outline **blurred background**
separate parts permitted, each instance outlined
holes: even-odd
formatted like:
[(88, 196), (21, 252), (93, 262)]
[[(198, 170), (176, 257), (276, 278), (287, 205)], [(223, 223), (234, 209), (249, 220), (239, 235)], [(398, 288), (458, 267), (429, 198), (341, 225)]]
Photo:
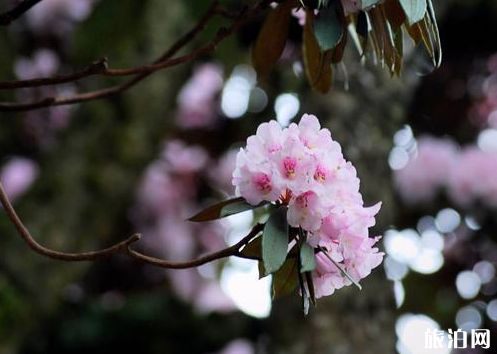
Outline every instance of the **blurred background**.
[[(314, 113), (342, 145), (346, 156), (357, 168), (366, 205), (384, 201), (373, 234), (383, 234), (384, 264), (363, 282), (362, 292), (351, 286), (320, 300), (308, 317), (302, 316), (298, 294), (271, 303), (269, 278), (258, 280), (256, 261), (230, 259), (189, 270), (165, 271), (120, 256), (89, 263), (65, 263), (44, 258), (27, 249), (4, 214), (0, 212), (0, 353), (40, 354), (44, 353), (237, 354), (271, 353), (396, 354), (451, 353), (451, 349), (425, 350), (424, 335), (427, 329), (490, 329), (492, 343), (497, 341), (497, 76), (497, 2), (489, 0), (448, 0), (436, 3), (444, 53), (442, 68), (432, 71), (427, 53), (406, 40), (407, 59), (402, 79), (391, 79), (387, 73), (371, 63), (361, 64), (356, 50), (349, 45), (344, 61), (348, 74), (336, 69), (333, 89), (325, 96), (311, 91), (303, 73), (301, 46), (302, 28), (294, 17), (284, 55), (270, 76), (258, 81), (250, 63), (250, 50), (264, 17), (260, 16), (218, 46), (214, 54), (156, 73), (122, 95), (103, 100), (20, 113), (0, 113), (0, 178), (23, 220), (37, 240), (57, 250), (80, 251), (101, 248), (141, 231), (140, 249), (150, 255), (173, 260), (184, 260), (231, 245), (249, 230), (254, 217), (250, 211), (205, 226), (184, 221), (201, 208), (233, 194), (231, 178), (236, 151), (261, 122), (276, 118), (284, 127), (304, 113)], [(0, 28), (0, 80), (28, 79), (78, 69), (103, 56), (108, 56), (111, 67), (130, 67), (151, 61), (199, 20), (210, 2), (151, 0), (44, 0), (11, 26)], [(96, 77), (61, 86), (0, 92), (1, 100), (31, 100), (47, 96), (83, 92), (117, 83), (120, 79)], [(217, 16), (187, 49), (191, 49), (209, 40), (228, 21)], [(221, 3), (234, 11), (252, 1), (226, 0)], [(16, 0), (0, 0), (0, 10), (12, 7)], [(484, 353), (478, 347), (456, 353)]]

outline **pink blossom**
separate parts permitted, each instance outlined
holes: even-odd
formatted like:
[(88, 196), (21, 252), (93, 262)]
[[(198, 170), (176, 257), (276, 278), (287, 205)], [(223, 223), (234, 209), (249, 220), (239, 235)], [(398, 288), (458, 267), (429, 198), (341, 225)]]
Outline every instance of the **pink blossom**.
[(176, 118), (177, 124), (184, 128), (192, 128), (207, 127), (211, 125), (215, 122), (218, 106), (216, 98), (222, 88), (223, 82), (222, 69), (219, 65), (211, 63), (207, 63), (196, 68), (192, 76), (183, 87), (180, 92), (177, 99), (178, 105), (178, 112)]
[(232, 183), (231, 182), (232, 178), (232, 174), (236, 166), (236, 162), (237, 150), (232, 149), (234, 150), (230, 150), (222, 156), (214, 167), (208, 170), (208, 174), (210, 181), (212, 185), (229, 195), (233, 195), (235, 191)]
[(304, 114), (298, 125), (293, 123), (287, 128), (283, 129), (274, 121), (260, 125), (255, 135), (248, 138), (246, 148), (239, 150), (236, 167), (233, 173), (233, 183), (236, 188), (236, 195), (244, 197), (250, 204), (257, 204), (264, 200), (271, 202), (279, 201), (288, 208), (287, 217), (289, 225), (301, 228), (307, 232), (307, 242), (313, 247), (321, 247), (338, 265), (333, 264), (325, 255), (318, 255), (318, 267), (313, 274), (316, 280), (318, 296), (330, 295), (334, 290), (352, 283), (344, 276), (342, 271), (350, 271), (357, 281), (365, 277), (381, 262), (383, 255), (374, 245), (378, 239), (369, 238), (369, 228), (375, 224), (375, 217), (381, 206), (380, 202), (369, 209), (364, 207), (356, 171), (352, 164), (344, 159), (340, 145), (333, 140), (329, 129), (322, 129), (316, 116)]
[(406, 202), (413, 203), (429, 201), (435, 197), (438, 190), (445, 184), (449, 177), (451, 167), (456, 156), (457, 146), (451, 141), (447, 139), (441, 139), (425, 136), (418, 139), (417, 154), (408, 163), (403, 169), (394, 172), (395, 185), (401, 196)]
[(218, 354), (254, 354), (255, 352), (253, 345), (247, 340), (245, 339), (235, 339), (227, 344)]
[(21, 197), (36, 179), (39, 171), (37, 164), (33, 161), (26, 158), (17, 157), (13, 158), (3, 166), (0, 172), (0, 180), (4, 187), (6, 193), (12, 201), (14, 201)]
[(180, 173), (189, 173), (198, 171), (204, 167), (208, 160), (208, 156), (205, 150), (199, 146), (187, 146), (182, 142), (178, 140), (173, 140), (166, 143), (164, 148), (163, 155), (168, 163), (170, 164), (172, 171)]
[(448, 182), (448, 188), (449, 194), (454, 201), (462, 206), (467, 206), (476, 201), (482, 202), (492, 207), (497, 207), (497, 154), (493, 152), (485, 152), (475, 147), (469, 147), (462, 151), (457, 161), (453, 165)]
[(311, 190), (291, 199), (288, 209), (288, 223), (294, 227), (301, 227), (306, 230), (311, 231), (317, 231), (321, 226), (324, 209), (320, 208), (319, 202), (319, 198), (316, 193)]
[(299, 8), (294, 8), (292, 11), (292, 16), (296, 18), (297, 19), (300, 26), (304, 26), (306, 21), (306, 12), (304, 8), (302, 7), (297, 7)]
[(62, 34), (69, 29), (71, 29), (72, 22), (79, 22), (87, 18), (90, 14), (93, 8), (94, 4), (98, 0), (73, 0), (69, 1), (65, 0), (44, 0), (28, 11), (26, 15), (29, 26), (38, 31), (50, 31)]

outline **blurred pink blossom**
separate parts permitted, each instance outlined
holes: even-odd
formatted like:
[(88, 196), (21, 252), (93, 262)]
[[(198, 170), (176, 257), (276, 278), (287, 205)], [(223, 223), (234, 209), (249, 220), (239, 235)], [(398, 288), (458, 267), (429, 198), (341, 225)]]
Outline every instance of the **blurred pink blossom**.
[(462, 152), (453, 167), (450, 174), (450, 179), (448, 180), (449, 194), (454, 201), (463, 206), (467, 206), (473, 202), (478, 201), (482, 202), (492, 207), (497, 207), (497, 153), (485, 152), (475, 147), (469, 147)]
[(56, 53), (49, 49), (41, 48), (36, 51), (31, 58), (26, 57), (22, 57), (16, 60), (14, 64), (14, 70), (17, 77), (24, 80), (39, 77), (46, 77), (53, 76), (57, 71), (59, 69), (60, 63), (59, 59)]
[(236, 339), (227, 344), (218, 354), (254, 354), (255, 352), (254, 348), (250, 341), (249, 341), (245, 339)]
[(455, 160), (457, 151), (457, 145), (448, 139), (439, 139), (427, 136), (423, 136), (418, 139), (417, 152), (405, 167), (394, 172), (394, 179), (397, 189), (404, 201), (409, 203), (426, 202), (434, 198), (441, 187), (445, 186), (450, 174), (450, 170)]
[(196, 146), (187, 146), (182, 142), (178, 140), (173, 140), (166, 143), (164, 148), (163, 155), (166, 160), (170, 165), (173, 171), (179, 173), (191, 173), (199, 171), (206, 165), (208, 158), (206, 151), (202, 147)]
[(217, 97), (221, 90), (223, 85), (223, 80), (222, 69), (219, 65), (212, 63), (206, 63), (195, 68), (193, 75), (186, 83), (181, 90), (177, 98), (178, 108), (176, 119), (178, 125), (184, 128), (192, 128), (207, 127), (213, 124), (217, 118), (218, 104)]
[(236, 156), (238, 151), (234, 150), (230, 150), (222, 156), (213, 167), (208, 170), (208, 175), (213, 186), (221, 190), (230, 196), (234, 195), (235, 189), (231, 182), (233, 172), (236, 166)]
[[(215, 251), (225, 247), (226, 225), (223, 221), (201, 224), (186, 221), (201, 207), (197, 203), (199, 184), (202, 176), (207, 174), (207, 163), (210, 159), (206, 151), (201, 146), (189, 146), (179, 140), (173, 140), (166, 143), (159, 159), (152, 162), (146, 170), (138, 189), (137, 207), (134, 217), (137, 227), (144, 230), (143, 244), (149, 252), (174, 261), (182, 261), (191, 259), (203, 254)], [(166, 271), (171, 287), (177, 295), (186, 301), (191, 302), (199, 311), (230, 311), (234, 309), (234, 303), (221, 291), (218, 281), (214, 278), (207, 278), (199, 273), (197, 269), (175, 271)]]
[(21, 197), (37, 178), (39, 172), (39, 168), (35, 162), (29, 159), (20, 157), (14, 157), (1, 168), (0, 175), (0, 180), (4, 187), (7, 194), (13, 202), (14, 201)]
[[(54, 133), (59, 130), (64, 129), (68, 125), (72, 108), (69, 106), (58, 106), (24, 113), (23, 120), (24, 129), (26, 133), (37, 145), (46, 146), (51, 144), (54, 140)], [(60, 66), (60, 61), (58, 55), (50, 49), (43, 48), (34, 52), (31, 58), (23, 57), (16, 60), (14, 64), (14, 72), (19, 79), (31, 79), (37, 77), (47, 77), (55, 75), (58, 71)], [(27, 88), (16, 91), (20, 101), (35, 101), (45, 97), (61, 95), (66, 96), (74, 93), (74, 87), (68, 84), (59, 87), (49, 86), (45, 86), (34, 88)]]
[(302, 7), (297, 7), (299, 8), (294, 8), (292, 11), (292, 16), (298, 19), (298, 21), (299, 25), (304, 26), (306, 21), (306, 12), (304, 8)]
[(26, 16), (28, 21), (29, 26), (38, 31), (55, 32), (61, 34), (70, 29), (73, 22), (79, 22), (87, 18), (90, 14), (94, 5), (98, 0), (43, 0), (27, 12)]

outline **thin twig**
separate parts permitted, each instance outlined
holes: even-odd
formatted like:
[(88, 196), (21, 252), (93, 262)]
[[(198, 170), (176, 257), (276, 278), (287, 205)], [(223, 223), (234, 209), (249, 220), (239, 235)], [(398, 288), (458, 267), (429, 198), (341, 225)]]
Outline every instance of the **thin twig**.
[(30, 248), (35, 252), (43, 256), (54, 259), (66, 261), (90, 261), (108, 258), (113, 255), (120, 254), (126, 255), (137, 260), (163, 268), (178, 269), (182, 269), (196, 267), (212, 261), (232, 256), (244, 257), (240, 254), (240, 249), (256, 236), (262, 229), (262, 225), (258, 224), (254, 226), (250, 233), (234, 245), (214, 253), (206, 255), (194, 260), (183, 262), (172, 262), (148, 256), (131, 249), (130, 246), (141, 239), (140, 234), (135, 234), (123, 241), (104, 249), (90, 252), (70, 253), (55, 251), (39, 244), (32, 236), (19, 217), (12, 205), (5, 191), (3, 186), (0, 181), (0, 201), (4, 208), (10, 220), (15, 227), (18, 233)]
[(25, 13), (42, 0), (24, 0), (18, 4), (12, 9), (1, 14), (0, 15), (0, 26), (7, 26), (11, 24), (15, 20)]
[[(219, 11), (217, 5), (218, 1), (214, 1), (211, 7), (204, 16), (193, 29), (181, 38), (167, 51), (158, 59), (152, 64), (132, 68), (118, 69), (106, 69), (99, 73), (106, 76), (122, 76), (137, 75), (122, 84), (94, 91), (63, 97), (46, 97), (37, 101), (22, 103), (4, 102), (0, 102), (0, 111), (27, 111), (46, 107), (72, 104), (100, 99), (116, 94), (122, 93), (142, 80), (154, 72), (170, 67), (194, 60), (201, 55), (212, 52), (220, 42), (235, 32), (250, 19), (261, 11), (269, 6), (272, 0), (261, 0), (250, 9), (245, 8), (240, 11), (229, 27), (220, 29), (213, 40), (196, 49), (185, 55), (172, 59), (171, 58), (176, 52), (193, 39), (196, 34), (202, 30), (210, 19)], [(45, 82), (49, 82), (47, 78), (45, 78)], [(2, 85), (8, 85), (6, 82)]]
[(14, 89), (32, 87), (36, 87), (52, 85), (65, 83), (78, 81), (79, 80), (93, 75), (105, 73), (107, 69), (108, 63), (108, 58), (101, 58), (100, 60), (96, 61), (85, 68), (66, 75), (60, 75), (52, 77), (30, 79), (28, 80), (4, 81), (0, 81), (0, 90), (5, 89)]
[(243, 238), (237, 243), (227, 248), (211, 254), (206, 255), (191, 261), (185, 262), (174, 262), (160, 259), (142, 254), (132, 249), (128, 245), (127, 251), (130, 256), (152, 265), (170, 269), (182, 269), (196, 267), (220, 259), (235, 256), (245, 258), (240, 252), (240, 248), (245, 245), (262, 231), (263, 225), (261, 224), (257, 224), (248, 235)]

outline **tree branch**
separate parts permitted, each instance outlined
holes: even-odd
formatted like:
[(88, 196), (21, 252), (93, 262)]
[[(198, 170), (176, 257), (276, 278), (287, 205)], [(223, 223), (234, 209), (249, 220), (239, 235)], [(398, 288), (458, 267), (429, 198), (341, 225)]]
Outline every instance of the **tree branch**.
[[(73, 104), (99, 99), (124, 92), (154, 72), (194, 60), (201, 55), (212, 52), (220, 42), (232, 34), (254, 16), (269, 6), (272, 0), (261, 0), (250, 9), (246, 7), (239, 12), (237, 16), (219, 9), (217, 0), (216, 0), (195, 27), (183, 36), (152, 64), (132, 68), (118, 69), (108, 69), (105, 61), (97, 66), (98, 61), (87, 68), (69, 75), (52, 78), (45, 78), (20, 81), (0, 82), (0, 88), (13, 88), (38, 86), (71, 82), (86, 77), (97, 74), (108, 76), (123, 76), (136, 75), (122, 84), (98, 90), (64, 97), (46, 97), (36, 101), (23, 103), (11, 102), (0, 102), (0, 111), (27, 111), (46, 107)], [(220, 29), (213, 40), (183, 56), (171, 59), (174, 54), (194, 38), (205, 26), (210, 19), (216, 14), (220, 14), (226, 17), (235, 18), (229, 27)]]
[(12, 205), (5, 191), (3, 186), (0, 181), (0, 201), (4, 208), (11, 222), (15, 227), (20, 236), (33, 251), (43, 256), (54, 259), (66, 261), (90, 261), (108, 258), (113, 255), (122, 254), (138, 260), (142, 262), (169, 269), (182, 269), (196, 267), (212, 261), (232, 256), (243, 257), (240, 252), (240, 248), (245, 245), (262, 231), (263, 225), (259, 224), (255, 225), (248, 235), (241, 239), (238, 243), (217, 252), (203, 256), (194, 260), (183, 262), (173, 262), (148, 256), (131, 249), (131, 245), (140, 240), (141, 234), (135, 234), (123, 241), (104, 249), (95, 251), (78, 253), (67, 253), (52, 250), (39, 244), (32, 236), (19, 217)]
[(21, 2), (12, 9), (1, 14), (0, 15), (0, 26), (7, 26), (11, 24), (11, 23), (22, 15), (42, 0), (24, 0)]

